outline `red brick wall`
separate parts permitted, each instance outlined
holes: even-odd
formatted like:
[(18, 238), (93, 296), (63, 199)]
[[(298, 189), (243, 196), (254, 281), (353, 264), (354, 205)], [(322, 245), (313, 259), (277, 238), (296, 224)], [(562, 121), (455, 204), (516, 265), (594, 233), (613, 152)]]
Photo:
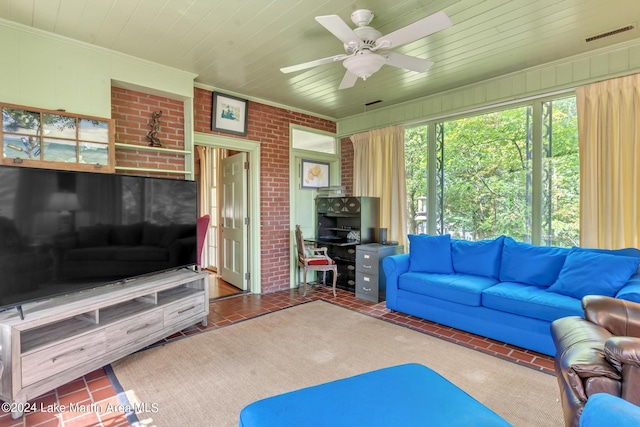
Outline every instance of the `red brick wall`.
[(352, 141), (348, 137), (341, 140), (341, 161), (342, 165), (341, 176), (341, 182), (345, 189), (345, 194), (352, 196), (353, 194), (353, 173), (354, 149)]
[[(261, 257), (262, 293), (268, 293), (289, 288), (290, 237), (289, 222), (289, 124), (295, 124), (329, 132), (336, 132), (335, 122), (250, 101), (248, 105), (248, 130), (246, 139), (261, 142), (261, 174), (260, 178), (261, 216), (261, 236), (262, 240)], [(211, 124), (212, 91), (196, 88), (194, 96), (194, 113), (195, 119), (194, 128), (196, 132), (212, 133)], [(220, 135), (236, 137), (228, 134)]]
[[(253, 102), (248, 103), (248, 133), (246, 139), (261, 142), (261, 221), (262, 293), (268, 293), (289, 288), (289, 130), (289, 123), (335, 133), (336, 127), (334, 122), (304, 114)], [(184, 149), (184, 123), (183, 102), (118, 88), (112, 88), (112, 117), (116, 122), (116, 142), (134, 145), (148, 146), (147, 134), (151, 128), (148, 124), (153, 111), (163, 110), (159, 135), (163, 148)], [(139, 150), (116, 149), (116, 165), (123, 166), (184, 170), (184, 159), (181, 155)], [(198, 132), (211, 133), (211, 120), (212, 92), (196, 88), (194, 94), (194, 130)], [(126, 170), (122, 173), (182, 178), (182, 175), (148, 173)], [(347, 160), (350, 144), (343, 144), (343, 161), (347, 166), (352, 164), (352, 146), (351, 160)], [(237, 137), (229, 134), (220, 134), (226, 136)]]
[[(112, 118), (115, 119), (116, 127), (115, 142), (133, 145), (148, 146), (147, 134), (151, 129), (149, 123), (153, 111), (162, 111), (158, 136), (161, 140), (162, 148), (184, 149), (184, 105), (182, 101), (170, 99), (129, 90), (113, 87), (111, 91), (112, 111)], [(116, 166), (147, 168), (157, 168), (171, 170), (184, 171), (184, 156), (179, 154), (161, 153), (152, 151), (116, 148)], [(184, 176), (179, 174), (151, 173), (128, 170), (124, 170), (120, 173), (167, 177), (183, 180)]]

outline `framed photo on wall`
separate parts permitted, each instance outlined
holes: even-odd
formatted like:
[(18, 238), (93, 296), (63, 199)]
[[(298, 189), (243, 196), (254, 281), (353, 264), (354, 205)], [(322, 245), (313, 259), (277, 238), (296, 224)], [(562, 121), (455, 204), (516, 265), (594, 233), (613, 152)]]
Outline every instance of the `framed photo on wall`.
[(212, 119), (212, 123), (211, 130), (215, 131), (233, 134), (243, 136), (247, 136), (248, 101), (234, 96), (213, 92)]
[(329, 187), (330, 183), (330, 179), (329, 175), (330, 171), (330, 164), (326, 162), (321, 162), (302, 159), (302, 167), (301, 188), (310, 188), (315, 189), (320, 188)]

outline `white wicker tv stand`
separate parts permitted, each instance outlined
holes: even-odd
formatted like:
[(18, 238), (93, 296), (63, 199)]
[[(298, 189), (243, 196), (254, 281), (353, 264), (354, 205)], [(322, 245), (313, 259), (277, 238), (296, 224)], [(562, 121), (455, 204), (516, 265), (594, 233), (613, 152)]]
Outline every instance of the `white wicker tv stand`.
[(125, 282), (23, 305), (24, 321), (15, 309), (0, 313), (0, 398), (8, 403), (14, 418), (20, 417), (25, 409), (25, 403), (45, 393), (198, 322), (206, 326), (209, 309), (208, 274), (184, 269), (135, 279)]

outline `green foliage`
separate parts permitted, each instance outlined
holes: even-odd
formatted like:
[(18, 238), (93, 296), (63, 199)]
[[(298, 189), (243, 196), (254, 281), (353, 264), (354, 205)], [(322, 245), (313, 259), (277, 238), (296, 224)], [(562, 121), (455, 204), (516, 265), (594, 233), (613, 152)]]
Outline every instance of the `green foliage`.
[(456, 237), (477, 240), (495, 237), (501, 234), (507, 234), (524, 241), (527, 231), (527, 212), (526, 173), (530, 167), (527, 157), (527, 149), (526, 108), (519, 108), (457, 120), (445, 123), (444, 140), (444, 216), (445, 232), (449, 232)]
[[(21, 129), (33, 130), (39, 133), (41, 116), (39, 112), (30, 111), (21, 109), (9, 108), (3, 108), (3, 126), (6, 131), (15, 132)], [(42, 116), (42, 125), (47, 126), (55, 127), (62, 132), (66, 128), (75, 128), (76, 124), (76, 118), (72, 116), (44, 113)], [(91, 123), (96, 127), (100, 122), (96, 120), (91, 120)]]
[[(444, 123), (444, 150), (442, 162), (444, 173), (444, 201), (442, 214), (444, 230), (454, 237), (472, 240), (491, 238), (504, 234), (523, 241), (531, 240), (531, 216), (532, 170), (530, 148), (527, 143), (527, 136), (530, 132), (527, 112), (529, 107), (522, 107), (457, 120)], [(579, 195), (579, 173), (576, 110), (574, 98), (553, 101), (550, 129), (552, 138), (544, 143), (552, 146), (552, 156), (543, 159), (543, 243), (564, 246), (576, 245), (578, 241)], [(426, 177), (427, 155), (426, 127), (406, 129), (405, 140), (409, 233), (418, 233), (416, 218), (419, 197), (427, 195)]]
[(406, 128), (405, 135), (405, 152), (406, 172), (407, 194), (407, 209), (408, 227), (409, 233), (417, 233), (417, 225), (415, 219), (418, 215), (418, 197), (426, 197), (427, 189), (427, 136), (426, 127)]
[(8, 108), (3, 108), (3, 128), (7, 131), (14, 132), (21, 128), (24, 129), (39, 131), (40, 127), (40, 113), (20, 109)]
[(552, 128), (552, 157), (546, 159), (545, 169), (551, 177), (551, 185), (546, 189), (549, 199), (551, 214), (551, 230), (543, 230), (543, 236), (548, 244), (560, 246), (574, 246), (579, 244), (579, 224), (580, 184), (579, 180), (580, 172), (578, 149), (577, 116), (575, 98), (567, 98), (553, 101)]

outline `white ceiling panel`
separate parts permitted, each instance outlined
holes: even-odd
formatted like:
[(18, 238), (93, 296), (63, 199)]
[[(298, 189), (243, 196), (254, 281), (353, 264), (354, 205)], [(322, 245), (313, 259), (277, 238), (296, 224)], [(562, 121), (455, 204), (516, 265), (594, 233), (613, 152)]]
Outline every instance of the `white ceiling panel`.
[[(198, 74), (196, 81), (219, 89), (267, 100), (336, 119), (424, 96), (640, 37), (638, 28), (591, 43), (585, 43), (585, 37), (640, 22), (640, 0), (437, 0), (427, 1), (405, 0), (15, 0), (0, 0), (0, 18), (8, 20)], [(452, 27), (398, 48), (398, 52), (434, 61), (435, 65), (424, 74), (386, 66), (365, 81), (359, 80), (352, 89), (337, 90), (346, 69), (338, 62), (289, 74), (280, 73), (279, 68), (343, 53), (343, 44), (315, 20), (315, 16), (337, 14), (353, 29), (350, 13), (361, 8), (373, 9), (375, 16), (370, 25), (385, 35), (441, 10), (454, 22)], [(363, 105), (376, 99), (385, 101), (369, 108)]]

